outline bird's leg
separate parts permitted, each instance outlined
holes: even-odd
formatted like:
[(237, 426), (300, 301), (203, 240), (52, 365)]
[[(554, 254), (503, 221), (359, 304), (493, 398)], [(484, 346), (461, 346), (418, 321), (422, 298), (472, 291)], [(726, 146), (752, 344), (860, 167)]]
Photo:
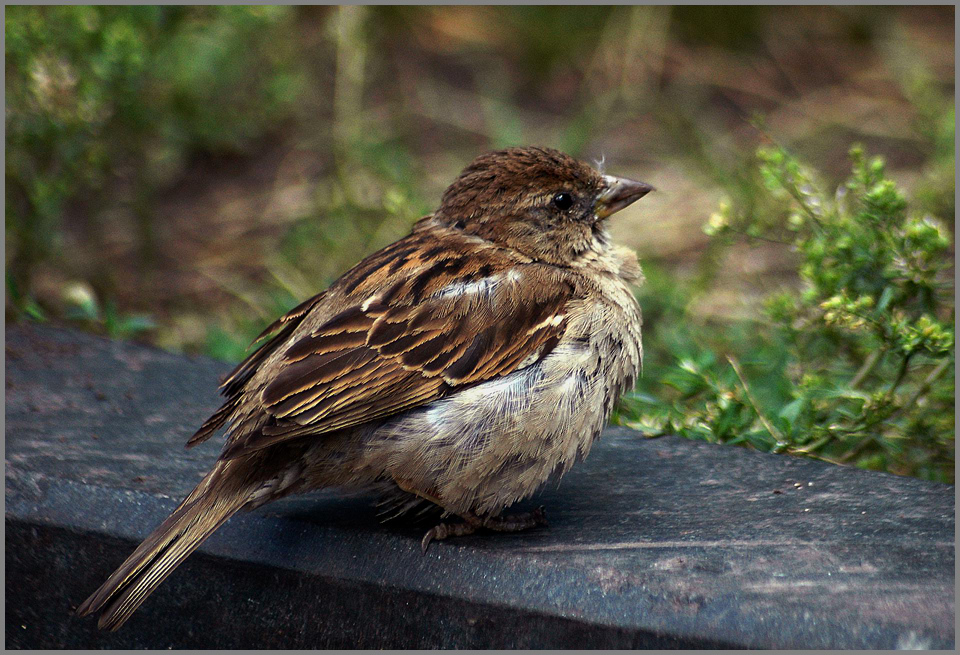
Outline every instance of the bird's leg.
[[(442, 539), (453, 536), (461, 536), (473, 533), (479, 527), (464, 517), (469, 522), (453, 524), (442, 522), (427, 532), (422, 541), (422, 552), (425, 554), (431, 540), (436, 539)], [(417, 496), (437, 505), (449, 514), (456, 514), (443, 504), (436, 492), (424, 492), (407, 480), (394, 477), (394, 481), (401, 490)]]
[(421, 542), (422, 554), (426, 553), (430, 543), (434, 540), (441, 540), (450, 537), (470, 535), (475, 532), (479, 526), (475, 524), (467, 522), (461, 523), (452, 523), (442, 522), (437, 525), (426, 532)]
[(463, 519), (464, 523), (455, 523), (441, 522), (426, 533), (421, 542), (422, 551), (425, 555), (431, 541), (472, 534), (480, 527), (499, 532), (516, 532), (539, 526), (546, 525), (545, 511), (542, 506), (530, 512), (505, 516), (489, 516), (481, 517), (472, 512), (458, 513), (447, 508), (434, 490), (425, 492), (418, 489), (407, 480), (394, 478), (394, 481), (400, 489), (425, 499), (437, 505), (450, 514), (456, 514)]
[(545, 513), (542, 506), (531, 512), (511, 515), (505, 517), (495, 516), (480, 517), (470, 511), (459, 515), (466, 522), (462, 523), (440, 523), (425, 534), (421, 543), (423, 553), (425, 554), (431, 541), (444, 539), (448, 537), (470, 535), (480, 527), (499, 532), (516, 532), (539, 526), (546, 525)]
[(530, 512), (514, 514), (503, 517), (498, 516), (494, 517), (488, 517), (481, 519), (481, 527), (500, 532), (516, 532), (547, 524), (544, 508), (541, 506)]
[(402, 490), (406, 492), (417, 496), (437, 505), (446, 511), (452, 513), (445, 507), (443, 502), (439, 499), (439, 494), (434, 490), (423, 491), (419, 489), (410, 481), (400, 478), (393, 478), (396, 485)]

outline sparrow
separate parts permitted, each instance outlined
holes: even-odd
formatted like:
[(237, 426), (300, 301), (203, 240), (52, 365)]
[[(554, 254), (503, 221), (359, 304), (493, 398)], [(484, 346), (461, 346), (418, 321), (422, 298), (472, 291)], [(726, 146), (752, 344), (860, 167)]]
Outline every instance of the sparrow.
[(250, 510), (288, 495), (325, 487), (375, 489), (393, 494), (401, 512), (425, 502), (440, 509), (444, 517), (421, 540), (424, 553), (430, 542), (478, 530), (515, 531), (545, 524), (543, 510), (503, 517), (502, 511), (562, 474), (588, 454), (622, 392), (631, 388), (642, 364), (641, 311), (628, 283), (642, 280), (635, 252), (612, 244), (606, 226), (608, 217), (652, 191), (646, 183), (604, 174), (564, 153), (539, 146), (492, 151), (475, 159), (443, 193), (439, 209), (415, 223), (409, 235), (362, 260), (328, 288), (274, 321), (253, 344), (261, 343), (219, 386), (225, 402), (186, 443), (190, 448), (226, 427), (226, 442), (214, 467), (180, 505), (77, 610), (81, 617), (100, 610), (99, 628), (115, 631), (186, 557), (240, 509)]

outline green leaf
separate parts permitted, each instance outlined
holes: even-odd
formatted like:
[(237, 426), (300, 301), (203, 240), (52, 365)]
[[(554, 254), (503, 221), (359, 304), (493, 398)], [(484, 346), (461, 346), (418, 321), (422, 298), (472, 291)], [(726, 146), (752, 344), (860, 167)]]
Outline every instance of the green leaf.
[(792, 431), (795, 424), (802, 411), (805, 409), (807, 402), (805, 398), (799, 398), (783, 406), (777, 415), (786, 422), (789, 431)]

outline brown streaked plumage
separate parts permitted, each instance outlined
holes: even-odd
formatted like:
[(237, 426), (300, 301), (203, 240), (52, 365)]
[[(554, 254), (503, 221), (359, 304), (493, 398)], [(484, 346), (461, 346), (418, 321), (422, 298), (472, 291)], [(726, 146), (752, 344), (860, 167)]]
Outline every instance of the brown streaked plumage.
[(333, 486), (389, 490), (401, 512), (427, 501), (463, 522), (442, 523), (424, 535), (424, 551), (431, 540), (470, 533), (480, 527), (509, 532), (544, 523), (542, 512), (502, 517), (500, 511), (537, 490), (551, 475), (563, 473), (588, 453), (622, 391), (631, 386), (642, 361), (640, 310), (626, 283), (641, 276), (634, 253), (610, 244), (604, 219), (652, 190), (646, 184), (604, 175), (556, 150), (530, 147), (493, 152), (478, 157), (445, 192), (437, 212), (418, 221), (411, 234), (363, 260), (327, 289), (279, 318), (257, 340), (267, 339), (220, 386), (226, 400), (188, 442), (188, 447), (205, 440), (226, 425), (227, 440), (219, 460), (193, 492), (78, 609), (80, 616), (102, 610), (99, 627), (116, 630), (197, 546), (239, 509), (250, 509), (292, 493)]

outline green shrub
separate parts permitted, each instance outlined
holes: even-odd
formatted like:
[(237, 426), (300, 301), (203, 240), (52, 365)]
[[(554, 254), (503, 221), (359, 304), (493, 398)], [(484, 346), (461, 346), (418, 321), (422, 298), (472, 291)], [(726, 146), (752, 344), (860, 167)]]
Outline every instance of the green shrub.
[(802, 289), (771, 294), (765, 301), (762, 319), (719, 327), (700, 324), (687, 315), (683, 289), (653, 273), (644, 301), (652, 304), (656, 351), (675, 353), (675, 361), (651, 361), (636, 393), (627, 397), (620, 418), (654, 435), (671, 433), (714, 442), (738, 443), (766, 451), (791, 453), (943, 481), (954, 479), (954, 289), (945, 272), (951, 265), (951, 234), (945, 225), (931, 216), (915, 212), (886, 172), (881, 158), (867, 158), (859, 148), (852, 149), (853, 175), (830, 196), (823, 192), (813, 174), (782, 148), (764, 148), (759, 153), (759, 191), (748, 210), (724, 204), (704, 229), (719, 243), (742, 237), (781, 242), (796, 253)]
[(154, 192), (182, 175), (186, 159), (198, 151), (219, 153), (240, 152), (290, 113), (301, 84), (289, 31), (294, 13), (289, 7), (13, 6), (6, 13), (6, 175), (7, 277), (10, 294), (24, 308), (29, 305), (31, 273), (36, 264), (56, 253), (61, 245), (64, 214), (71, 203), (81, 203), (85, 224), (94, 231), (103, 213), (121, 208), (137, 218), (136, 232), (150, 236)]

